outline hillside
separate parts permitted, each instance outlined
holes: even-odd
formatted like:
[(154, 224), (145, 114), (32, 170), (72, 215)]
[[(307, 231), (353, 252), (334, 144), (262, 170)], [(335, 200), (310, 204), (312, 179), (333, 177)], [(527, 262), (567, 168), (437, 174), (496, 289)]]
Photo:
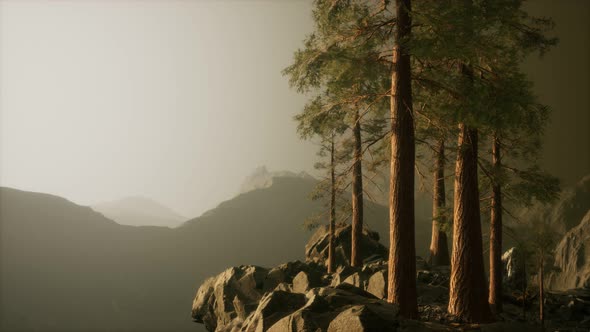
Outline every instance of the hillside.
[(102, 203), (91, 206), (93, 210), (102, 214), (106, 217), (122, 225), (141, 226), (153, 226), (176, 227), (187, 219), (169, 208), (149, 198), (136, 196)]
[[(297, 177), (279, 177), (273, 179), (271, 186), (241, 194), (175, 229), (164, 227), (136, 227), (120, 225), (87, 207), (77, 205), (60, 197), (0, 187), (1, 260), (2, 328), (10, 331), (21, 326), (30, 329), (73, 331), (90, 328), (97, 330), (160, 330), (193, 331), (197, 328), (190, 320), (189, 308), (194, 292), (205, 278), (218, 273), (230, 265), (251, 264), (271, 266), (286, 260), (304, 259), (304, 245), (311, 234), (302, 228), (303, 219), (321, 208), (321, 203), (309, 200), (308, 195), (315, 183), (313, 179)], [(387, 208), (367, 201), (366, 216), (367, 224), (382, 234), (382, 242), (387, 243)], [(429, 222), (425, 221), (424, 233), (429, 235)]]

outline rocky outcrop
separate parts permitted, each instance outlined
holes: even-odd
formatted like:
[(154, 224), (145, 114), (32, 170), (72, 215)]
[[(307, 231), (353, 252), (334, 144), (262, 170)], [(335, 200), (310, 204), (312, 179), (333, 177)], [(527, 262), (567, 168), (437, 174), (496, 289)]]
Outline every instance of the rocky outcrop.
[(555, 249), (555, 265), (559, 271), (550, 273), (548, 280), (548, 285), (551, 290), (564, 290), (578, 288), (590, 288), (590, 209), (579, 224), (579, 225), (573, 228), (564, 236)]
[(521, 290), (526, 287), (527, 281), (523, 259), (522, 254), (518, 248), (513, 247), (508, 250), (502, 255), (503, 271), (503, 284), (507, 287), (512, 289)]
[[(420, 320), (405, 320), (398, 316), (398, 308), (386, 301), (388, 281), (388, 264), (386, 259), (369, 260), (360, 269), (341, 264), (332, 275), (326, 273), (322, 246), (324, 234), (316, 232), (307, 249), (308, 255), (306, 262), (291, 262), (269, 269), (256, 266), (243, 266), (231, 268), (208, 280), (200, 287), (193, 303), (192, 314), (194, 320), (205, 325), (209, 331), (255, 332), (354, 331), (458, 331), (465, 327), (461, 321), (447, 313), (449, 286), (449, 266), (431, 267), (420, 257), (416, 257), (417, 274), (416, 279)], [(546, 298), (547, 327), (556, 328), (564, 326), (576, 328), (590, 328), (590, 298), (586, 292), (556, 294), (548, 292)], [(505, 311), (498, 316), (498, 323), (469, 326), (470, 331), (525, 331), (537, 329), (530, 321), (522, 322), (522, 301), (505, 302)], [(506, 274), (506, 283), (518, 286), (524, 279), (519, 252), (513, 248), (503, 255)], [(586, 252), (579, 253), (587, 242), (586, 232), (575, 228), (570, 235), (566, 252), (587, 258)], [(538, 300), (533, 294), (525, 302), (525, 309), (529, 311), (538, 306)], [(376, 240), (368, 233), (364, 233), (369, 242)], [(590, 215), (579, 227), (590, 223)]]
[[(314, 262), (325, 265), (328, 257), (329, 228), (321, 225), (311, 237), (305, 247), (305, 253), (306, 261), (310, 262)], [(364, 229), (360, 244), (360, 251), (364, 258), (364, 264), (372, 261), (387, 260), (388, 256), (388, 249), (379, 242), (379, 233), (370, 231)], [(335, 231), (334, 245), (335, 261), (336, 266), (350, 266), (351, 242), (352, 225), (339, 226)]]
[(194, 321), (204, 324), (207, 329), (211, 331), (219, 330), (219, 327), (230, 326), (243, 322), (250, 314), (256, 310), (263, 301), (263, 294), (277, 290), (277, 297), (283, 292), (291, 294), (293, 279), (300, 273), (306, 273), (312, 275), (321, 275), (321, 267), (315, 264), (306, 264), (299, 262), (290, 262), (269, 270), (258, 266), (242, 266), (229, 268), (215, 277), (207, 279), (200, 287), (193, 302), (192, 315)]
[[(202, 323), (210, 331), (243, 331), (248, 332), (269, 331), (343, 331), (342, 326), (354, 326), (356, 331), (371, 331), (378, 327), (384, 331), (394, 330), (397, 317), (397, 308), (365, 291), (348, 283), (342, 283), (334, 287), (324, 285), (310, 289), (303, 293), (288, 290), (296, 286), (283, 288), (281, 283), (274, 290), (263, 292), (266, 282), (277, 283), (271, 278), (267, 278), (269, 270), (254, 266), (241, 266), (228, 269), (216, 277), (208, 279), (199, 289), (193, 303), (192, 316), (195, 322)], [(304, 267), (292, 280), (297, 284), (298, 276), (309, 273), (314, 267), (309, 267), (306, 273)], [(289, 266), (285, 263), (282, 267)]]
[(275, 178), (283, 177), (298, 178), (310, 180), (316, 180), (312, 176), (305, 172), (296, 173), (288, 171), (274, 171), (272, 172), (267, 170), (266, 166), (258, 166), (242, 183), (240, 189), (240, 193), (244, 193), (258, 189), (262, 189), (271, 187)]

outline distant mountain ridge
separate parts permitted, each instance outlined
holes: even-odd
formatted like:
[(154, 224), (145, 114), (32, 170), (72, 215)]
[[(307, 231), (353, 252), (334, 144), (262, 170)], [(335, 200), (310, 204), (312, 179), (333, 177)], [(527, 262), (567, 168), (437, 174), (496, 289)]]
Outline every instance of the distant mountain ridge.
[(315, 180), (315, 178), (304, 171), (297, 173), (290, 171), (275, 171), (271, 172), (264, 166), (259, 166), (242, 182), (239, 193), (245, 193), (253, 190), (267, 188), (271, 186), (274, 178), (287, 177), (300, 178), (310, 180)]
[(90, 206), (93, 210), (102, 214), (106, 217), (122, 225), (139, 226), (153, 226), (176, 227), (190, 218), (184, 217), (171, 209), (149, 198), (140, 196), (131, 196), (121, 199), (97, 204)]

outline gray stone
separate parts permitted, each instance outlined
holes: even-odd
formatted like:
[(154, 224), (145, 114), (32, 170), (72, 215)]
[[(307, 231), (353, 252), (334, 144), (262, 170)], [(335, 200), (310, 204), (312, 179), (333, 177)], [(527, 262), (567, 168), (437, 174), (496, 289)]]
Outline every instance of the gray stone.
[(277, 290), (266, 294), (261, 300), (255, 311), (245, 320), (243, 324), (245, 332), (262, 332), (267, 330), (273, 325), (284, 317), (287, 316), (300, 308), (306, 303), (306, 298), (304, 294), (294, 293)]
[(375, 310), (375, 307), (366, 305), (355, 305), (341, 312), (330, 324), (328, 328), (328, 332), (333, 332), (348, 331), (352, 332), (387, 331), (396, 331), (397, 324), (395, 312), (392, 307), (391, 313), (387, 313), (386, 309), (382, 310)]
[(293, 292), (300, 293), (305, 293), (312, 288), (317, 287), (322, 285), (322, 281), (321, 276), (313, 272), (308, 272), (302, 271), (297, 274), (293, 280)]
[[(315, 262), (319, 264), (325, 265), (328, 257), (329, 230), (327, 226), (320, 226), (316, 232), (312, 235), (305, 248), (306, 262)], [(346, 266), (350, 265), (352, 227), (348, 225), (336, 227), (335, 233), (334, 244), (335, 266)], [(388, 249), (379, 242), (379, 233), (370, 231), (363, 229), (362, 236), (360, 242), (360, 252), (370, 254), (367, 258), (372, 261), (387, 260), (388, 256)]]
[(383, 271), (378, 271), (373, 274), (369, 279), (367, 283), (366, 291), (381, 299), (386, 299), (387, 297), (388, 278), (388, 274), (387, 270), (381, 270)]

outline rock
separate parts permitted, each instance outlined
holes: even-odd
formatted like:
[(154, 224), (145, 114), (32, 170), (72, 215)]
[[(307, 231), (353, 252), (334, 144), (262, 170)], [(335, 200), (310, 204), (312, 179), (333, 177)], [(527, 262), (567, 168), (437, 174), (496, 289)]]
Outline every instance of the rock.
[(192, 311), (192, 317), (197, 322), (203, 323), (208, 330), (214, 330), (219, 326), (224, 326), (230, 324), (234, 319), (243, 320), (256, 306), (262, 295), (263, 283), (267, 270), (257, 266), (242, 266), (229, 268), (216, 277), (207, 279), (201, 286), (198, 291), (193, 302)]
[(315, 331), (319, 328), (315, 324), (312, 316), (312, 312), (305, 310), (299, 310), (289, 315), (284, 317), (277, 322), (268, 329), (268, 332), (281, 332), (285, 331), (294, 332)]
[(291, 314), (283, 318), (273, 325), (269, 330), (269, 332), (294, 331), (314, 331), (319, 328), (318, 324), (326, 325), (325, 320), (321, 318), (325, 312), (329, 311), (329, 305), (323, 298), (318, 295), (317, 289), (314, 289), (306, 294), (307, 302), (304, 306)]
[(354, 273), (343, 280), (343, 283), (347, 283), (360, 288), (365, 289), (365, 284), (366, 278), (363, 272), (356, 272)]
[(382, 270), (374, 273), (369, 279), (367, 283), (366, 291), (372, 294), (380, 299), (387, 299), (388, 275), (388, 270)]
[(373, 306), (361, 305), (355, 305), (341, 312), (330, 324), (328, 328), (328, 332), (348, 331), (355, 332), (382, 331), (396, 331), (397, 322), (393, 312), (389, 313), (385, 309), (375, 311)]
[(309, 272), (302, 271), (297, 274), (293, 280), (293, 292), (300, 293), (305, 293), (312, 288), (317, 287), (322, 285), (321, 275), (311, 271)]
[[(207, 279), (198, 290), (193, 302), (192, 315), (194, 321), (204, 324), (208, 330), (214, 330), (219, 326), (225, 326), (234, 320), (242, 321), (254, 311), (265, 292), (276, 290), (287, 292), (292, 292), (291, 283), (296, 275), (304, 273), (308, 288), (321, 285), (322, 267), (316, 264), (307, 264), (297, 261), (281, 265), (270, 270), (256, 266), (243, 266), (230, 268), (215, 277)], [(310, 285), (307, 279), (312, 280)]]
[(426, 260), (425, 260), (421, 257), (420, 256), (416, 256), (416, 269), (419, 270), (428, 270), (429, 268), (429, 266)]
[[(312, 235), (305, 248), (306, 262), (316, 262), (325, 266), (328, 256), (329, 230), (327, 226), (320, 226), (316, 232)], [(335, 232), (334, 244), (335, 266), (346, 266), (350, 265), (351, 244), (351, 236), (352, 228), (350, 225), (338, 226)], [(379, 233), (363, 229), (360, 245), (360, 252), (365, 253), (367, 262), (372, 261), (387, 260), (388, 256), (388, 249), (379, 242)]]
[(450, 271), (448, 267), (437, 267), (432, 270), (417, 270), (417, 282), (434, 286), (439, 286), (448, 287), (450, 275)]
[(330, 285), (335, 287), (341, 283), (347, 278), (358, 270), (359, 269), (348, 266), (338, 266), (332, 276), (331, 284)]
[(524, 270), (524, 266), (521, 254), (518, 248), (514, 247), (508, 250), (502, 255), (503, 269), (503, 282), (505, 286), (512, 289), (521, 290), (525, 287), (527, 282), (526, 275)]
[[(255, 312), (243, 322), (243, 330), (248, 332), (259, 331), (324, 331), (328, 330), (335, 319), (340, 316), (341, 323), (334, 323), (332, 330), (347, 320), (356, 321), (358, 326), (364, 326), (365, 330), (369, 331), (376, 326), (380, 326), (382, 331), (383, 326), (394, 325), (398, 315), (398, 311), (396, 306), (379, 299), (359, 288), (348, 284), (344, 283), (336, 287), (323, 287), (313, 288), (305, 294), (274, 291), (264, 296)], [(357, 311), (342, 315), (346, 311), (353, 307), (359, 308)], [(296, 295), (298, 298), (289, 298), (288, 294)], [(340, 331), (356, 331), (345, 328)]]
[(590, 288), (590, 210), (588, 210), (582, 221), (568, 232), (564, 236), (555, 249), (555, 265), (560, 271), (550, 273), (547, 279), (549, 288), (553, 290), (564, 290), (578, 288)]
[(245, 320), (243, 324), (245, 332), (261, 332), (267, 330), (279, 320), (300, 308), (306, 303), (306, 298), (304, 294), (294, 293), (277, 290), (264, 295), (255, 311)]

